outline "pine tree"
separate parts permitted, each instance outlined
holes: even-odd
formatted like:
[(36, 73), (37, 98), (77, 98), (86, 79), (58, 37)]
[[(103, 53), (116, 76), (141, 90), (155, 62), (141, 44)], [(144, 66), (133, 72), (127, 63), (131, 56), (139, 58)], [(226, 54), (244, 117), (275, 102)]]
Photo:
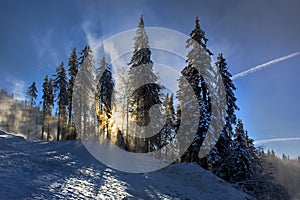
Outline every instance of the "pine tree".
[(108, 125), (112, 114), (112, 104), (111, 106), (112, 99), (112, 95), (114, 87), (114, 83), (112, 75), (112, 70), (111, 66), (106, 63), (105, 59), (104, 55), (102, 59), (101, 59), (99, 68), (96, 70), (97, 76), (97, 81), (98, 81), (96, 93), (96, 101), (97, 105), (96, 106), (97, 110), (96, 112), (98, 120), (102, 129), (102, 130), (106, 130), (106, 135), (109, 139), (111, 133), (110, 133)]
[(271, 155), (274, 160), (276, 157), (276, 155), (273, 149), (271, 151)]
[(177, 133), (178, 130), (180, 126), (181, 122), (181, 104), (177, 104), (176, 112), (175, 117), (175, 132)]
[(235, 111), (240, 109), (238, 107), (236, 104), (237, 99), (234, 94), (234, 92), (236, 89), (235, 85), (233, 83), (231, 78), (232, 76), (228, 69), (226, 61), (223, 57), (223, 54), (219, 54), (217, 60), (218, 58), (218, 62), (216, 62), (216, 65), (218, 69), (221, 76), (226, 94), (226, 111), (225, 126), (223, 130), (225, 137), (230, 138), (233, 134), (232, 130), (232, 126), (236, 124), (237, 116), (236, 118)]
[(268, 157), (271, 158), (271, 153), (270, 149), (268, 149), (267, 154)]
[(30, 135), (34, 132), (35, 128), (36, 128), (34, 122), (35, 124), (35, 117), (36, 113), (34, 113), (35, 108), (36, 104), (37, 94), (37, 90), (35, 82), (33, 82), (31, 86), (29, 86), (27, 91), (26, 96), (29, 101), (28, 114), (27, 119), (27, 123), (28, 128), (27, 133), (28, 131), (27, 137), (30, 138)]
[[(164, 126), (160, 132), (160, 140), (158, 148), (159, 149), (168, 144), (170, 144), (170, 143), (175, 136), (175, 112), (173, 99), (174, 97), (172, 93), (170, 97), (169, 96), (168, 92), (162, 104), (164, 109), (165, 118), (165, 122)], [(171, 143), (172, 147), (173, 150), (169, 151), (167, 149), (162, 153), (164, 154), (163, 156), (166, 160), (174, 156), (172, 155), (177, 153), (172, 151), (176, 150), (176, 148), (175, 143)]]
[(168, 106), (167, 108), (168, 114), (168, 116), (171, 120), (173, 125), (174, 123), (175, 125), (175, 116), (174, 101), (174, 94), (172, 93), (168, 102)]
[(47, 75), (44, 80), (43, 87), (43, 97), (42, 95), (43, 103), (43, 123), (41, 139), (42, 141), (44, 138), (44, 133), (46, 128), (47, 130), (47, 140), (51, 139), (50, 138), (50, 128), (51, 120), (52, 110), (54, 103), (54, 99), (53, 86), (52, 79), (49, 80)]
[(228, 155), (217, 172), (217, 175), (231, 183), (233, 183), (238, 189), (243, 191), (253, 196), (258, 199), (291, 199), (286, 189), (281, 185), (274, 179), (274, 169), (271, 163), (267, 160), (266, 156), (263, 151), (259, 148), (255, 148), (251, 143), (252, 139), (250, 139), (246, 130), (244, 131), (243, 122), (239, 119), (235, 129), (234, 139), (231, 145), (231, 149), (228, 153)]
[(34, 81), (31, 86), (28, 87), (27, 94), (26, 96), (29, 100), (30, 105), (35, 106), (36, 104), (36, 100), (38, 95), (37, 94), (38, 92), (36, 87), (36, 83)]
[(282, 160), (287, 160), (287, 156), (283, 153), (282, 156)]
[(115, 103), (114, 114), (117, 114), (116, 120), (118, 120), (121, 125), (121, 126), (117, 128), (119, 129), (122, 139), (124, 140), (122, 145), (125, 150), (128, 150), (128, 146), (130, 138), (128, 133), (129, 129), (129, 90), (130, 92), (129, 83), (129, 78), (128, 73), (125, 67), (123, 65), (117, 72), (116, 70), (115, 83), (116, 91), (114, 97), (113, 96)]
[(196, 41), (203, 49), (205, 49), (210, 56), (214, 54), (207, 48), (207, 44), (208, 40), (205, 35), (205, 33), (200, 27), (199, 19), (197, 16), (195, 22), (195, 27), (193, 31), (192, 31), (190, 35), (192, 37), (190, 38), (188, 43), (190, 42), (194, 43), (193, 42), (192, 40)]
[(165, 111), (166, 121), (165, 125), (163, 129), (164, 132), (162, 136), (163, 136), (162, 145), (160, 146), (163, 146), (170, 142), (174, 136), (175, 134), (175, 117), (174, 100), (174, 96), (172, 93), (170, 97), (169, 96), (168, 94), (167, 94), (164, 100), (163, 104)]
[[(224, 86), (225, 93), (224, 97), (227, 98), (222, 101), (226, 101), (226, 107), (225, 124), (221, 134), (218, 141), (213, 149), (208, 156), (208, 158), (206, 161), (209, 169), (214, 173), (221, 164), (223, 159), (225, 159), (227, 155), (226, 153), (229, 149), (232, 141), (231, 141), (233, 136), (233, 132), (232, 128), (236, 123), (237, 118), (234, 112), (239, 109), (236, 103), (237, 98), (235, 97), (234, 92), (236, 88), (231, 79), (232, 75), (228, 70), (227, 64), (225, 59), (224, 59), (222, 54), (219, 54), (217, 59), (216, 66), (220, 75), (221, 80)], [(253, 145), (253, 140), (251, 140), (246, 133), (247, 146)]]
[[(186, 41), (187, 45), (186, 47), (192, 49), (188, 52), (187, 59), (187, 66), (181, 71), (182, 75), (178, 81), (179, 85), (179, 90), (177, 93), (177, 97), (179, 100), (182, 110), (188, 110), (188, 107), (195, 106), (194, 109), (199, 111), (200, 119), (199, 123), (199, 127), (196, 135), (192, 144), (187, 151), (181, 158), (182, 161), (198, 161), (198, 154), (208, 128), (210, 121), (210, 111), (211, 107), (209, 93), (207, 85), (211, 85), (214, 81), (214, 77), (215, 73), (214, 70), (210, 64), (211, 60), (210, 56), (212, 53), (206, 47), (207, 39), (205, 35), (204, 31), (201, 30), (198, 17), (197, 17), (195, 22), (195, 26), (194, 30), (190, 33), (190, 38)], [(199, 105), (190, 105), (186, 103), (190, 101), (186, 95), (187, 93), (191, 94), (193, 91), (197, 97)], [(191, 130), (186, 130), (187, 134), (191, 134)], [(190, 92), (190, 86), (194, 90)]]
[(95, 109), (94, 111), (95, 93), (96, 89), (95, 72), (93, 53), (90, 47), (86, 46), (81, 52), (80, 62), (80, 69), (78, 72), (76, 79), (76, 83), (74, 87), (74, 97), (75, 95), (77, 100), (73, 101), (75, 110), (74, 109), (75, 118), (75, 122), (77, 125), (77, 133), (80, 134), (78, 139), (83, 138), (81, 134), (89, 132), (89, 134), (84, 135), (89, 138), (95, 136), (95, 130), (91, 130), (95, 123)]
[(255, 166), (253, 162), (253, 153), (248, 147), (246, 142), (245, 131), (244, 129), (242, 120), (238, 120), (238, 122), (235, 128), (234, 141), (233, 139), (232, 145), (230, 150), (226, 148), (226, 152), (228, 155), (223, 161), (220, 167), (216, 173), (219, 176), (229, 182), (232, 183), (243, 182), (241, 181), (249, 180), (253, 176), (255, 168)]
[(68, 105), (69, 99), (69, 94), (67, 88), (68, 88), (68, 84), (66, 75), (66, 71), (62, 62), (59, 67), (56, 68), (56, 72), (55, 77), (53, 84), (54, 90), (56, 94), (57, 98), (56, 99), (58, 106), (58, 122), (57, 137), (57, 141), (61, 139), (61, 138), (65, 139), (66, 133), (67, 111), (66, 113), (66, 110)]
[(73, 104), (73, 94), (75, 82), (78, 71), (78, 59), (77, 55), (76, 48), (74, 48), (69, 58), (68, 67), (69, 65), (69, 70), (68, 70), (70, 78), (69, 80), (68, 87), (69, 102), (68, 105), (68, 126), (71, 132), (69, 138), (71, 139), (75, 139), (76, 137), (76, 131), (74, 126), (73, 115), (73, 108), (72, 110)]
[[(148, 37), (146, 32), (144, 28), (144, 21), (142, 16), (141, 16), (139, 24), (134, 41), (134, 49), (133, 54), (129, 63), (130, 67), (129, 72), (129, 85), (131, 97), (129, 99), (129, 111), (131, 114), (131, 120), (135, 122), (139, 126), (147, 126), (150, 122), (149, 113), (150, 109), (153, 105), (161, 103), (159, 95), (161, 87), (157, 84), (157, 78), (153, 71), (153, 63), (151, 60), (151, 54)], [(134, 134), (133, 139), (133, 146), (128, 148), (131, 150), (137, 152), (146, 152), (151, 151), (156, 148), (157, 138), (153, 137), (154, 138), (144, 139), (140, 138), (140, 130), (133, 130)], [(150, 124), (157, 124), (154, 120)], [(136, 89), (135, 92), (131, 90)]]

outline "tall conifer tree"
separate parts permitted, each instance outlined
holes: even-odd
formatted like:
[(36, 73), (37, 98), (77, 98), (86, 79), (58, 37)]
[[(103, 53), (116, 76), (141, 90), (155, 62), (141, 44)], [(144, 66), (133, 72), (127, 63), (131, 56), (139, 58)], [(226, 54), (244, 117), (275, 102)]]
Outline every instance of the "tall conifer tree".
[(73, 95), (75, 82), (78, 71), (78, 59), (77, 55), (76, 48), (74, 48), (69, 58), (68, 67), (69, 65), (69, 70), (68, 70), (70, 78), (69, 80), (68, 87), (69, 103), (68, 104), (68, 126), (70, 131), (71, 131), (70, 135), (70, 139), (75, 139), (76, 137), (76, 133), (74, 125), (73, 116)]
[(234, 92), (236, 88), (231, 78), (232, 76), (228, 69), (226, 61), (223, 57), (223, 54), (219, 54), (217, 58), (216, 66), (221, 76), (221, 80), (224, 86), (225, 94), (225, 98), (227, 98), (222, 101), (226, 101), (226, 107), (225, 124), (223, 128), (222, 132), (216, 145), (208, 157), (208, 166), (211, 171), (215, 172), (222, 163), (224, 159), (226, 159), (228, 151), (230, 148), (233, 136), (233, 132), (232, 128), (236, 123), (237, 118), (234, 112), (239, 109), (236, 103), (237, 98), (235, 97)]
[[(185, 154), (183, 155), (181, 160), (186, 161), (198, 161), (198, 154), (208, 128), (210, 121), (210, 111), (211, 107), (210, 102), (209, 93), (207, 85), (209, 84), (213, 84), (214, 80), (214, 76), (215, 72), (211, 65), (211, 60), (210, 55), (212, 55), (211, 51), (207, 49), (206, 44), (208, 40), (205, 36), (205, 32), (201, 30), (198, 17), (197, 17), (195, 21), (195, 29), (191, 32), (190, 37), (186, 42), (187, 43), (186, 47), (192, 49), (188, 52), (187, 59), (187, 65), (182, 71), (182, 77), (178, 80), (179, 84), (179, 90), (177, 93), (177, 97), (179, 100), (182, 110), (187, 110), (187, 107), (194, 106), (196, 107), (193, 109), (199, 110), (200, 119), (197, 133), (193, 142)], [(185, 94), (194, 92), (198, 100), (198, 105), (190, 105), (184, 102), (189, 102)], [(187, 134), (192, 134), (191, 131), (187, 130)], [(190, 91), (190, 85), (193, 90), (194, 91)]]
[(67, 88), (68, 88), (68, 84), (66, 75), (66, 71), (62, 62), (58, 68), (57, 66), (54, 82), (53, 84), (54, 90), (57, 96), (56, 101), (57, 99), (58, 107), (58, 121), (57, 140), (61, 138), (65, 139), (66, 133), (67, 111), (66, 113), (66, 110), (68, 105), (69, 99), (69, 94)]
[[(94, 109), (95, 95), (96, 84), (95, 77), (95, 71), (93, 53), (90, 46), (86, 46), (81, 52), (80, 62), (80, 69), (78, 72), (76, 79), (76, 83), (74, 87), (74, 95), (76, 95), (76, 100), (72, 102), (75, 104), (76, 110), (74, 110), (75, 118), (78, 130), (77, 130), (80, 134), (85, 133), (94, 126), (95, 120), (95, 113)], [(94, 130), (89, 131), (90, 136), (86, 135), (88, 137), (94, 137)], [(78, 139), (79, 139), (83, 136), (79, 134)]]
[[(131, 113), (131, 117), (134, 122), (139, 126), (147, 126), (150, 122), (149, 113), (150, 109), (153, 105), (161, 103), (159, 96), (161, 87), (157, 84), (157, 78), (153, 71), (153, 63), (151, 59), (151, 54), (148, 37), (144, 27), (144, 21), (142, 16), (141, 16), (139, 24), (134, 41), (134, 49), (133, 54), (129, 63), (130, 67), (129, 74), (129, 86), (131, 89), (135, 89), (135, 91), (131, 91), (132, 94), (129, 100), (129, 110)], [(138, 130), (134, 130), (135, 134), (133, 151), (138, 152), (143, 152), (152, 151), (156, 145), (154, 144), (156, 139), (152, 138), (148, 140), (144, 139), (140, 139)], [(151, 124), (156, 124), (153, 120)], [(147, 83), (149, 84), (142, 84)]]
[(36, 83), (34, 81), (30, 87), (29, 85), (26, 96), (29, 100), (30, 105), (35, 106), (36, 104), (37, 94), (38, 92), (36, 87)]
[(97, 86), (96, 94), (97, 108), (97, 117), (101, 127), (104, 131), (105, 129), (106, 131), (108, 138), (110, 134), (108, 129), (109, 129), (108, 125), (112, 114), (112, 106), (111, 104), (112, 100), (112, 96), (114, 87), (114, 83), (112, 75), (112, 70), (111, 66), (107, 64), (104, 55), (102, 59), (101, 59), (99, 68), (96, 70), (98, 83)]
[(47, 140), (51, 139), (50, 138), (50, 129), (52, 114), (52, 110), (54, 103), (54, 96), (52, 78), (48, 79), (48, 76), (46, 76), (44, 80), (43, 87), (43, 97), (42, 95), (43, 103), (43, 109), (42, 107), (43, 113), (43, 123), (41, 139), (43, 140), (44, 138), (44, 133), (46, 130), (47, 134)]

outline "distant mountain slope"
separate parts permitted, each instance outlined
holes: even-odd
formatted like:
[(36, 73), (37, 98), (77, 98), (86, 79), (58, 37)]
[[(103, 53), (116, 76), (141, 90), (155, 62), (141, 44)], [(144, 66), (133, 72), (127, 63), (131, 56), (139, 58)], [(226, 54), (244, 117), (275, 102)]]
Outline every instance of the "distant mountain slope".
[(211, 173), (192, 163), (185, 163), (173, 165), (161, 170), (152, 173), (136, 174), (132, 174), (116, 171), (102, 164), (96, 160), (88, 153), (83, 145), (79, 142), (72, 141), (68, 142), (54, 142), (32, 141), (0, 131), (0, 199), (209, 199), (229, 199), (233, 200), (252, 199), (251, 197), (237, 190)]

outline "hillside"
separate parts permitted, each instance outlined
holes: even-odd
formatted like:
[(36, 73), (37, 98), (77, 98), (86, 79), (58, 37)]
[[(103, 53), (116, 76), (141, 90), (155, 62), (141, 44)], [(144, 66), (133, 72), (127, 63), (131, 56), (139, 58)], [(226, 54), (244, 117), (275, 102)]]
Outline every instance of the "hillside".
[(0, 199), (85, 199), (89, 198), (96, 199), (225, 199), (252, 199), (251, 197), (237, 190), (227, 183), (193, 163), (185, 163), (173, 165), (161, 170), (152, 173), (136, 174), (132, 174), (116, 171), (102, 164), (96, 160), (89, 154), (81, 143), (73, 141), (67, 142), (47, 142), (27, 140), (21, 137), (6, 133), (0, 131)]

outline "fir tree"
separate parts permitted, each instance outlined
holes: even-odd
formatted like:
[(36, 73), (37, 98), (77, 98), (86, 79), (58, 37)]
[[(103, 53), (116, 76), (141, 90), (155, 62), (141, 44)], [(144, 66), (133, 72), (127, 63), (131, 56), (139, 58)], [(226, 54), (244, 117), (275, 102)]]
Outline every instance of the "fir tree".
[(174, 136), (175, 134), (175, 112), (173, 99), (174, 97), (172, 93), (170, 97), (169, 97), (168, 93), (164, 99), (163, 106), (165, 110), (166, 122), (164, 128), (162, 129), (163, 131), (162, 137), (163, 137), (161, 146), (163, 146), (170, 142)]
[(282, 156), (282, 160), (287, 160), (287, 156), (283, 153)]
[(50, 129), (52, 110), (54, 103), (54, 97), (53, 88), (52, 79), (48, 79), (48, 76), (46, 76), (44, 80), (43, 87), (43, 97), (42, 95), (43, 103), (43, 109), (42, 107), (43, 113), (43, 123), (41, 139), (43, 140), (44, 138), (44, 133), (46, 129), (47, 131), (47, 140), (51, 139), (50, 138)]
[(111, 133), (109, 133), (108, 128), (109, 121), (111, 117), (112, 111), (112, 104), (111, 106), (112, 99), (112, 95), (114, 87), (114, 82), (112, 76), (112, 70), (111, 66), (106, 63), (104, 55), (102, 59), (101, 59), (99, 68), (96, 70), (98, 83), (97, 85), (96, 96), (97, 105), (96, 106), (97, 110), (96, 114), (99, 122), (102, 129), (106, 130), (106, 135), (109, 139)]
[[(74, 87), (74, 94), (77, 98), (73, 103), (75, 104), (74, 107), (77, 110), (74, 110), (76, 125), (77, 123), (77, 132), (80, 134), (78, 140), (82, 137), (81, 133), (87, 133), (88, 129), (91, 129), (95, 122), (95, 113), (94, 109), (95, 95), (96, 86), (95, 79), (95, 69), (94, 64), (93, 53), (90, 47), (86, 46), (81, 52), (80, 62), (80, 69), (78, 72), (76, 79), (76, 83)], [(94, 130), (90, 130), (89, 133), (91, 135), (85, 135), (88, 137), (94, 137)]]
[[(164, 126), (160, 132), (160, 140), (158, 148), (159, 149), (166, 145), (170, 143), (175, 136), (175, 112), (173, 98), (174, 98), (172, 93), (170, 97), (169, 96), (168, 92), (162, 104), (163, 106), (165, 117), (165, 122)], [(173, 153), (174, 154), (178, 153), (173, 151), (176, 150), (175, 142), (170, 144), (172, 145), (172, 151), (165, 150), (163, 157), (166, 159), (173, 157)]]
[(65, 139), (66, 129), (67, 115), (66, 110), (68, 105), (69, 99), (69, 94), (67, 88), (68, 88), (68, 84), (66, 75), (66, 71), (62, 62), (59, 67), (56, 68), (56, 72), (54, 82), (53, 84), (55, 93), (57, 97), (56, 100), (58, 104), (58, 123), (57, 136), (57, 140), (61, 140), (59, 139), (61, 138)]
[(235, 130), (234, 139), (231, 145), (230, 153), (229, 151), (227, 156), (224, 160), (220, 168), (221, 170), (217, 172), (217, 175), (230, 182), (234, 184), (238, 189), (243, 191), (253, 196), (258, 199), (272, 199), (276, 200), (287, 199), (291, 199), (286, 189), (281, 185), (274, 179), (274, 166), (267, 160), (266, 156), (263, 151), (259, 148), (255, 148), (253, 144), (253, 140), (249, 138), (247, 131), (244, 129), (242, 120), (238, 120)]
[(27, 122), (28, 128), (29, 128), (27, 132), (28, 132), (27, 137), (30, 138), (30, 136), (34, 131), (36, 129), (35, 124), (34, 124), (36, 120), (34, 119), (37, 117), (35, 117), (37, 113), (33, 112), (37, 109), (35, 109), (37, 96), (37, 90), (35, 82), (33, 82), (31, 86), (29, 86), (27, 91), (26, 96), (29, 101), (29, 106), (28, 110), (29, 112), (27, 118)]
[(69, 65), (69, 70), (68, 70), (70, 78), (69, 80), (68, 87), (69, 102), (68, 105), (68, 123), (71, 133), (69, 137), (71, 139), (75, 139), (76, 137), (76, 133), (73, 120), (73, 109), (72, 111), (73, 103), (73, 94), (75, 82), (78, 71), (78, 59), (77, 55), (76, 48), (74, 48), (69, 58), (68, 67)]
[(232, 81), (232, 76), (228, 69), (226, 61), (223, 57), (223, 54), (219, 54), (217, 60), (218, 58), (218, 62), (216, 62), (216, 66), (218, 69), (221, 76), (223, 82), (226, 95), (226, 111), (225, 126), (223, 130), (225, 137), (230, 138), (233, 134), (232, 130), (232, 126), (236, 124), (237, 116), (236, 118), (235, 111), (240, 109), (237, 107), (236, 102), (237, 99), (234, 94), (234, 91), (237, 89)]
[(129, 128), (129, 90), (130, 92), (129, 83), (129, 78), (128, 73), (125, 67), (123, 66), (117, 71), (116, 78), (116, 88), (117, 90), (115, 94), (114, 99), (116, 103), (115, 111), (120, 113), (120, 116), (118, 116), (118, 119), (121, 120), (121, 127), (119, 127), (120, 132), (121, 130), (122, 137), (124, 141), (125, 149), (127, 150), (130, 138), (128, 136), (130, 135), (128, 134)]
[(180, 126), (181, 122), (181, 106), (182, 105), (178, 104), (176, 109), (175, 120), (175, 132), (177, 132)]
[(271, 155), (274, 160), (276, 157), (274, 150), (272, 148), (271, 153)]
[(271, 158), (271, 153), (270, 149), (268, 149), (267, 154), (268, 157)]
[[(225, 93), (223, 101), (226, 101), (226, 107), (225, 124), (221, 134), (218, 141), (213, 149), (208, 156), (208, 159), (204, 161), (207, 162), (209, 169), (214, 173), (221, 164), (223, 159), (225, 159), (227, 155), (226, 153), (229, 149), (232, 141), (231, 141), (233, 136), (233, 132), (232, 128), (236, 123), (237, 118), (234, 112), (239, 109), (236, 103), (237, 98), (235, 97), (234, 92), (236, 88), (231, 79), (232, 75), (228, 70), (227, 64), (225, 59), (224, 59), (222, 54), (219, 54), (217, 59), (216, 66), (220, 75), (221, 80), (224, 87)], [(253, 145), (253, 140), (252, 142), (246, 133), (245, 137), (248, 146)]]
[(208, 40), (205, 35), (205, 33), (200, 27), (199, 19), (197, 16), (195, 22), (195, 27), (193, 31), (192, 31), (190, 35), (192, 40), (196, 41), (201, 47), (207, 51), (209, 55), (213, 55), (213, 53), (207, 48), (207, 44)]
[(36, 87), (36, 83), (34, 81), (31, 86), (28, 87), (27, 94), (26, 96), (29, 100), (30, 105), (35, 106), (36, 104), (37, 94), (38, 92)]
[[(138, 28), (136, 32), (136, 36), (134, 39), (134, 49), (133, 54), (129, 63), (130, 67), (129, 74), (129, 87), (131, 90), (136, 89), (135, 91), (130, 91), (131, 96), (129, 100), (129, 112), (131, 112), (131, 120), (135, 122), (139, 126), (147, 126), (150, 122), (149, 113), (150, 109), (153, 105), (161, 103), (159, 95), (161, 87), (157, 84), (157, 78), (153, 71), (153, 63), (151, 60), (151, 54), (148, 37), (146, 32), (144, 28), (144, 21), (142, 16), (141, 16)], [(133, 140), (134, 145), (128, 149), (130, 149), (136, 152), (144, 152), (151, 151), (156, 148), (157, 138), (154, 137), (147, 140), (139, 138), (139, 130), (133, 130), (135, 133)], [(153, 126), (158, 123), (152, 121)]]
[(243, 126), (243, 122), (239, 119), (235, 129), (234, 139), (232, 143), (231, 149), (226, 149), (227, 151), (226, 152), (228, 155), (224, 160), (217, 172), (217, 175), (221, 177), (227, 181), (231, 183), (235, 183), (244, 181), (250, 179), (254, 173), (254, 170), (255, 166), (253, 162), (253, 154), (247, 145), (245, 135), (245, 131)]
[[(177, 97), (179, 100), (182, 110), (188, 110), (188, 107), (195, 106), (194, 109), (199, 111), (200, 119), (199, 123), (199, 127), (196, 135), (192, 144), (187, 151), (182, 157), (181, 161), (198, 161), (198, 154), (210, 122), (210, 109), (211, 107), (209, 93), (207, 85), (210, 84), (211, 86), (214, 81), (214, 70), (210, 64), (211, 60), (209, 56), (213, 54), (206, 48), (207, 39), (205, 35), (204, 31), (201, 30), (198, 17), (197, 16), (195, 23), (195, 29), (191, 32), (190, 37), (186, 42), (187, 44), (187, 48), (191, 48), (187, 56), (187, 65), (182, 71), (182, 77), (178, 80), (179, 84), (179, 90), (177, 93)], [(190, 105), (186, 103), (190, 101), (186, 95), (187, 93), (192, 94), (194, 92), (197, 97), (198, 101), (198, 105)], [(190, 92), (190, 86), (194, 90)], [(187, 134), (191, 133), (191, 131), (187, 130)]]

